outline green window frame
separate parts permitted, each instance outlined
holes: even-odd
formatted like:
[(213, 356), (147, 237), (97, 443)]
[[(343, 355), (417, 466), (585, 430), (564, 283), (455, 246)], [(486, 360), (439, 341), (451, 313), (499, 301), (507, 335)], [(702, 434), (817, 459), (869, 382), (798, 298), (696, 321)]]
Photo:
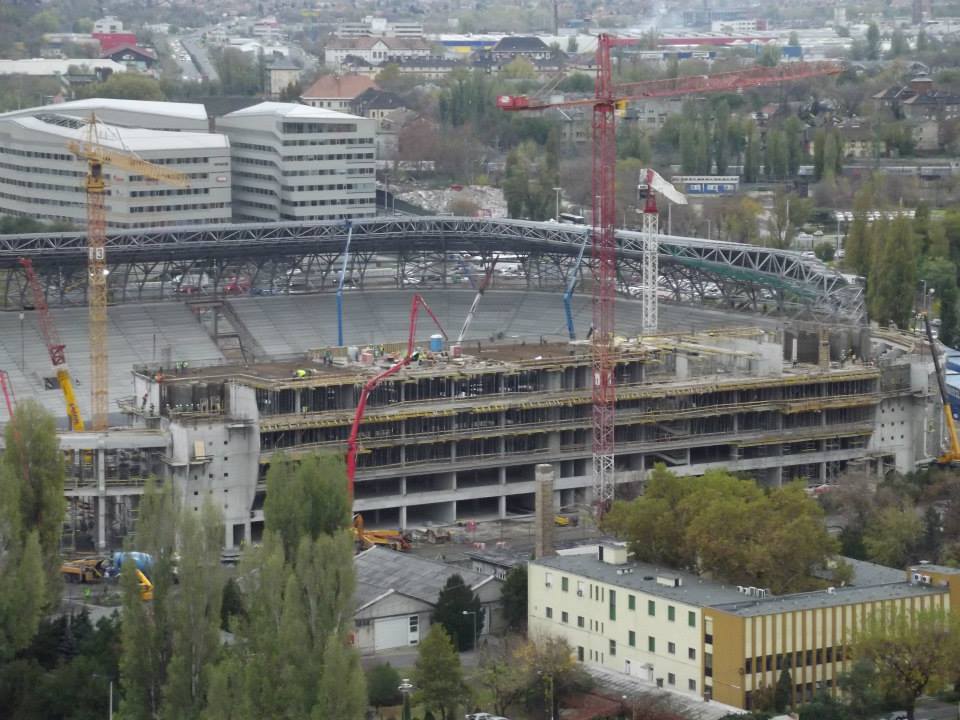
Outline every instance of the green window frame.
[(632, 611), (636, 609), (636, 597), (632, 594), (628, 596), (628, 609)]
[(656, 653), (656, 642), (654, 636), (648, 636), (648, 651), (652, 653)]
[(688, 623), (689, 627), (696, 627), (696, 615), (695, 611), (688, 611)]
[(609, 619), (613, 621), (617, 620), (616, 619), (616, 594), (614, 590), (610, 590), (608, 594), (609, 602)]
[(668, 621), (672, 621), (671, 622), (675, 621), (675, 607), (673, 606), (668, 606), (668, 611), (667, 613), (668, 617)]
[(636, 647), (636, 635), (635, 631), (631, 630), (628, 633), (628, 645), (631, 647)]
[(656, 616), (656, 605), (654, 600), (648, 600), (648, 615), (654, 617)]
[(563, 592), (567, 592), (569, 588), (569, 582), (567, 577), (563, 576), (562, 578), (561, 576), (561, 589)]

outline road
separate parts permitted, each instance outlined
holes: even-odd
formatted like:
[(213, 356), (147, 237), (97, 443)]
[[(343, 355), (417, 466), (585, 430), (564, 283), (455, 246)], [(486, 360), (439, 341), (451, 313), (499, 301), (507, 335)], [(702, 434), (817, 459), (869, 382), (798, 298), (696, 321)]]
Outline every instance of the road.
[(201, 74), (211, 82), (220, 82), (219, 75), (204, 47), (199, 36), (188, 36), (180, 39), (180, 41), (191, 57), (196, 64)]

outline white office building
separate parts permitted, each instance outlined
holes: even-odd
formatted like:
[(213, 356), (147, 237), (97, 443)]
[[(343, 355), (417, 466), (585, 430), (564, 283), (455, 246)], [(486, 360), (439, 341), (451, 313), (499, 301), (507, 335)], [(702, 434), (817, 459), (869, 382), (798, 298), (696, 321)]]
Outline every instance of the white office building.
[(233, 195), (235, 220), (245, 222), (296, 221), (316, 221), (371, 217), (376, 214), (375, 161), (375, 143), (376, 121), (330, 110), (289, 103), (265, 102), (226, 115), (218, 120), (217, 126), (230, 140), (234, 168)]
[(116, 229), (198, 225), (229, 222), (231, 218), (231, 164), (229, 143), (224, 136), (208, 133), (208, 121), (203, 105), (106, 99), (91, 99), (0, 114), (0, 214), (32, 218), (48, 222), (66, 222), (82, 227), (86, 222), (85, 182), (86, 162), (75, 157), (68, 148), (69, 142), (86, 140), (91, 116), (97, 120), (99, 142), (107, 148), (185, 173), (190, 181), (187, 188), (170, 187), (120, 168), (105, 165), (107, 226)]

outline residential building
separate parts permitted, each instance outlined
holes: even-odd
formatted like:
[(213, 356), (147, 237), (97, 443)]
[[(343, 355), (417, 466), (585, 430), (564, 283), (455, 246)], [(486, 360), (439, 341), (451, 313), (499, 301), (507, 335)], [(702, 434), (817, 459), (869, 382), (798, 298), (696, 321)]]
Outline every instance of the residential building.
[(351, 104), (351, 108), (354, 114), (380, 121), (389, 116), (392, 112), (406, 107), (401, 97), (395, 93), (387, 91), (374, 87), (370, 87), (355, 98)]
[(928, 76), (917, 76), (906, 86), (894, 85), (872, 96), (877, 106), (890, 109), (895, 115), (911, 120), (952, 120), (960, 117), (960, 96), (951, 92), (936, 89), (933, 79)]
[(253, 222), (339, 220), (375, 216), (375, 121), (323, 108), (290, 103), (265, 102), (227, 114), (217, 121), (218, 130), (229, 136), (234, 166), (233, 199), (234, 216), (237, 220)]
[(489, 51), (490, 58), (498, 62), (505, 63), (517, 57), (523, 57), (529, 60), (548, 60), (558, 52), (550, 47), (539, 38), (534, 36), (504, 36)]
[(268, 77), (270, 96), (275, 99), (279, 97), (281, 93), (297, 83), (303, 70), (285, 58), (276, 58), (266, 66)]
[(307, 89), (301, 94), (300, 99), (303, 103), (312, 107), (321, 108), (345, 112), (349, 112), (353, 106), (357, 98), (369, 89), (379, 89), (372, 79), (362, 75), (350, 74), (348, 75), (326, 75), (319, 78)]
[(459, 575), (467, 586), (477, 595), (481, 605), (479, 615), (474, 620), (478, 638), (501, 631), (503, 624), (501, 602), (502, 580), (490, 574), (483, 574), (452, 565), (378, 547), (373, 547), (355, 556), (356, 583), (354, 621), (355, 627), (354, 644), (364, 654), (417, 645), (429, 632), (438, 597), (446, 582), (454, 575)]
[(231, 165), (229, 144), (224, 136), (209, 133), (207, 116), (203, 105), (106, 99), (89, 99), (0, 114), (0, 213), (84, 226), (86, 222), (85, 182), (87, 163), (75, 157), (67, 148), (69, 142), (85, 140), (90, 114), (97, 115), (99, 141), (106, 147), (187, 173), (190, 185), (186, 188), (173, 188), (109, 165), (104, 168), (107, 179), (106, 220), (108, 227), (118, 229), (213, 224), (231, 221)]
[(128, 68), (142, 72), (152, 69), (157, 62), (157, 57), (153, 51), (135, 45), (123, 44), (112, 48), (101, 56), (107, 58), (124, 65)]
[(427, 57), (431, 55), (431, 47), (424, 39), (415, 37), (349, 37), (347, 38), (332, 38), (325, 47), (324, 54), (326, 64), (339, 69), (348, 56), (357, 57), (373, 65), (379, 66), (389, 63), (417, 57)]
[(423, 38), (423, 27), (421, 23), (409, 21), (390, 21), (385, 18), (370, 16), (366, 16), (361, 21), (342, 23), (333, 33), (338, 37), (343, 38), (366, 37), (400, 37)]
[(851, 159), (872, 159), (880, 156), (881, 144), (872, 125), (861, 123), (845, 123), (836, 128), (842, 141), (844, 156)]
[(543, 558), (528, 565), (528, 624), (530, 632), (565, 638), (574, 649), (578, 661), (640, 678), (661, 687), (748, 710), (753, 707), (753, 695), (759, 688), (775, 686), (784, 668), (791, 674), (791, 705), (808, 701), (818, 692), (838, 693), (837, 678), (851, 666), (850, 647), (854, 634), (873, 614), (928, 609), (952, 610), (960, 606), (960, 570), (923, 565), (900, 573), (900, 581), (890, 582), (889, 573), (845, 587), (830, 587), (819, 591), (773, 596), (764, 588), (737, 586), (683, 572), (631, 560), (624, 544), (605, 544), (589, 555), (567, 555)]
[(113, 16), (106, 16), (94, 21), (92, 33), (101, 34), (111, 34), (123, 32), (124, 28), (123, 22)]
[(66, 76), (72, 68), (87, 68), (105, 79), (113, 72), (126, 72), (126, 66), (111, 59), (79, 58), (48, 59), (43, 58), (33, 58), (29, 59), (15, 60), (0, 59), (0, 75), (14, 75), (47, 76), (51, 77)]

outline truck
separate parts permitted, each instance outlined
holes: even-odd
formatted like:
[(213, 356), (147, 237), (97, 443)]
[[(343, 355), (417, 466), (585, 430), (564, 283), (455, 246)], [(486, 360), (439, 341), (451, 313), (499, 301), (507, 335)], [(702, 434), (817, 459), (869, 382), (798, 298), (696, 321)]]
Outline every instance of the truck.
[(103, 557), (87, 557), (63, 561), (60, 570), (61, 574), (66, 582), (71, 583), (92, 584), (102, 582), (107, 575), (107, 559)]

